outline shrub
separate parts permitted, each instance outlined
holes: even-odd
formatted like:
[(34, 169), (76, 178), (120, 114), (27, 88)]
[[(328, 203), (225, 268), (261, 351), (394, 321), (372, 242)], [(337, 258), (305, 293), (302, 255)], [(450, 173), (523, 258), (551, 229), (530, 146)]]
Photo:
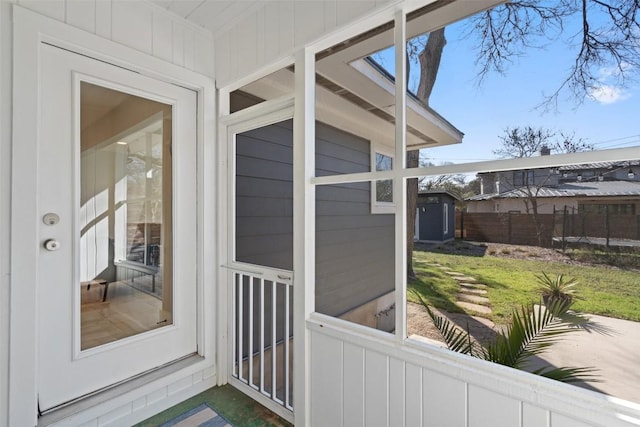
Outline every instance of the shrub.
[(559, 274), (554, 278), (551, 277), (544, 272), (540, 275), (536, 275), (538, 282), (538, 289), (541, 293), (543, 303), (546, 307), (557, 306), (561, 313), (566, 312), (577, 298), (575, 286), (579, 283), (574, 279), (565, 279), (563, 274)]

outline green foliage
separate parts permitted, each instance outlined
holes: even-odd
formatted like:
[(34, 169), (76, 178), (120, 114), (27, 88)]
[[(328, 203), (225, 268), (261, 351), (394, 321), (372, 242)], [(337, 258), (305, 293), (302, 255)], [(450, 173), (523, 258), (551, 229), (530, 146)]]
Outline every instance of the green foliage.
[(574, 299), (578, 298), (575, 287), (579, 283), (574, 279), (565, 279), (563, 274), (558, 274), (553, 278), (544, 272), (540, 275), (535, 275), (539, 285), (537, 289), (540, 291), (545, 306), (557, 305), (562, 312), (566, 312), (573, 303)]
[(428, 265), (421, 261), (415, 259), (414, 268), (417, 278), (409, 283), (409, 289), (412, 291), (406, 295), (410, 301), (418, 303), (420, 298), (424, 299), (434, 306), (445, 310), (449, 312), (462, 312), (464, 311), (455, 304), (455, 296), (459, 289), (458, 283), (452, 278), (441, 270)]
[[(549, 275), (563, 274), (574, 279), (580, 283), (580, 299), (573, 301), (572, 309), (581, 312), (635, 321), (640, 321), (640, 277), (638, 271), (628, 271), (602, 266), (589, 266), (534, 259), (516, 259), (491, 256), (476, 256), (419, 251), (415, 250), (414, 255), (418, 280), (409, 283), (409, 289), (415, 289), (431, 306), (449, 311), (459, 289), (454, 279), (442, 277), (444, 273), (438, 268), (429, 264), (436, 263), (473, 277), (480, 283), (487, 285), (488, 295), (491, 301), (492, 314), (487, 316), (496, 323), (506, 323), (515, 307), (540, 301), (540, 294), (536, 287), (536, 276), (544, 271)], [(419, 302), (417, 298), (409, 294), (409, 300)]]
[[(580, 316), (573, 314), (571, 318), (562, 316), (563, 310), (562, 304), (556, 303), (547, 308), (543, 306), (525, 305), (514, 311), (511, 317), (511, 324), (503, 331), (498, 333), (496, 338), (493, 342), (483, 345), (473, 340), (468, 331), (463, 331), (447, 319), (435, 314), (424, 300), (418, 297), (449, 349), (464, 354), (517, 369), (524, 369), (531, 358), (544, 352), (558, 340), (563, 335), (577, 330), (575, 319), (586, 320)], [(588, 379), (593, 380), (594, 368), (586, 367), (555, 367), (547, 366), (533, 371), (534, 374), (564, 382), (576, 382)]]
[(544, 272), (540, 275), (535, 275), (539, 283), (538, 289), (543, 296), (547, 296), (561, 298), (567, 296), (576, 297), (576, 289), (573, 288), (579, 283), (574, 279), (565, 279), (563, 274), (557, 274), (555, 278), (551, 277)]

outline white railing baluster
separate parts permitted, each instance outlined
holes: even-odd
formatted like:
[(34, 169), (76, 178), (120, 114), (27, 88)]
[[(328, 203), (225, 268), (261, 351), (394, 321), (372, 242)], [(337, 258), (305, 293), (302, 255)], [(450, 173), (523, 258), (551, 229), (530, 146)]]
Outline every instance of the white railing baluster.
[(277, 312), (276, 308), (277, 304), (277, 284), (274, 280), (272, 283), (272, 306), (271, 310), (272, 332), (271, 355), (272, 366), (271, 379), (271, 399), (277, 401), (276, 392), (277, 383), (276, 385), (277, 367), (277, 330), (276, 326), (277, 322)]
[(238, 280), (239, 274), (235, 273), (233, 275), (232, 298), (232, 332), (231, 330), (232, 337), (231, 341), (232, 345), (232, 357), (231, 359), (233, 364), (232, 369), (232, 376), (237, 377), (238, 376), (237, 353), (237, 341), (236, 343), (237, 335), (236, 331), (237, 323), (236, 317), (237, 315), (237, 292)]
[[(253, 266), (254, 271), (233, 268), (233, 282), (231, 292), (231, 345), (232, 377), (254, 390), (265, 397), (293, 412), (290, 367), (293, 356), (291, 352), (291, 308), (292, 285), (278, 280), (290, 281), (290, 274), (274, 274), (266, 270), (261, 272), (258, 266)], [(271, 304), (266, 299), (268, 295), (267, 283), (271, 283)], [(282, 324), (278, 324), (278, 316), (284, 316)], [(270, 354), (271, 360), (269, 365), (265, 358)], [(271, 333), (271, 340), (267, 339), (267, 333)], [(266, 314), (268, 310), (272, 311), (270, 317)], [(278, 337), (279, 332), (283, 332), (283, 337)], [(268, 317), (271, 323), (270, 328), (267, 323)], [(282, 296), (282, 301), (278, 301), (278, 296)], [(246, 349), (247, 357), (243, 356)], [(244, 371), (245, 362), (247, 371)], [(254, 348), (259, 344), (259, 349)], [(270, 374), (265, 370), (270, 369)]]
[(243, 367), (242, 369), (243, 361), (243, 343), (244, 339), (243, 330), (243, 305), (244, 283), (244, 279), (245, 275), (241, 273), (240, 278), (238, 297), (238, 334), (239, 338), (238, 343), (238, 378), (243, 380)]
[(260, 389), (261, 393), (265, 394), (264, 371), (264, 362), (265, 354), (264, 356), (265, 338), (265, 298), (264, 300), (265, 293), (264, 291), (265, 283), (264, 279), (260, 279)]
[(249, 310), (248, 329), (248, 355), (247, 359), (248, 367), (248, 384), (253, 387), (254, 386), (253, 375), (253, 341), (254, 333), (253, 316), (254, 294), (253, 290), (254, 284), (254, 277), (249, 276), (249, 284), (248, 291), (249, 305), (248, 312)]
[(290, 380), (289, 349), (290, 342), (289, 341), (290, 327), (289, 320), (290, 306), (289, 301), (290, 287), (286, 284), (284, 284), (285, 290), (285, 306), (284, 310), (285, 322), (284, 349), (285, 356), (284, 358), (285, 362), (284, 367), (285, 376), (284, 383), (285, 396), (284, 397), (285, 407), (293, 410), (290, 404), (290, 386), (289, 388)]
[[(274, 393), (273, 400), (280, 404), (284, 406), (284, 401), (278, 398), (277, 392), (278, 386), (278, 380), (277, 382), (278, 375), (277, 352), (277, 346), (273, 351), (276, 356), (274, 359), (274, 370), (273, 374), (274, 378)], [(284, 357), (284, 341), (282, 347), (283, 352), (280, 367), (282, 370), (282, 364)], [(274, 309), (274, 319), (277, 319), (277, 311), (275, 306)], [(284, 371), (281, 371), (283, 380), (286, 373)], [(285, 324), (283, 319), (282, 329), (284, 329)], [(280, 283), (275, 283), (276, 287), (282, 284)], [(284, 298), (284, 289), (281, 294), (282, 294)], [(284, 388), (283, 391), (282, 389), (284, 399)], [(286, 341), (286, 337), (283, 337), (285, 341)]]

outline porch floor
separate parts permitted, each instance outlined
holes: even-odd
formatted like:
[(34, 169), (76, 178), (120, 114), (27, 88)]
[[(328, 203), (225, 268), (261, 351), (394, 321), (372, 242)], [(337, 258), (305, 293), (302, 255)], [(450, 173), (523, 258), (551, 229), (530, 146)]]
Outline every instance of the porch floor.
[(221, 387), (215, 387), (205, 391), (166, 410), (136, 425), (136, 427), (156, 427), (202, 404), (206, 403), (236, 427), (256, 427), (260, 426), (271, 427), (288, 427), (292, 425), (229, 384)]

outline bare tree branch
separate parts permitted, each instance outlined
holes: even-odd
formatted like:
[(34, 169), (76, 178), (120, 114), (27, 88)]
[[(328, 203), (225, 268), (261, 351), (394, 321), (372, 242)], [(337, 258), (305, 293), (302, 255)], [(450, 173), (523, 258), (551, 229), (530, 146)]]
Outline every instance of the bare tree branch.
[(562, 33), (564, 29), (564, 19), (576, 12), (571, 1), (564, 0), (546, 5), (536, 0), (523, 0), (510, 2), (479, 14), (471, 19), (465, 35), (478, 38), (477, 52), (478, 78), (480, 83), (492, 72), (504, 74), (508, 65), (514, 58), (523, 55), (529, 48), (543, 48), (549, 41), (557, 39)]
[(518, 158), (534, 156), (538, 154), (545, 148), (556, 153), (567, 153), (593, 150), (594, 147), (581, 138), (576, 138), (574, 133), (557, 132), (550, 129), (542, 128), (534, 128), (530, 126), (506, 128), (504, 134), (498, 137), (501, 142), (501, 146), (492, 153), (502, 158)]
[[(478, 38), (477, 51), (478, 81), (480, 85), (491, 72), (504, 74), (510, 63), (531, 48), (544, 48), (550, 41), (559, 39), (565, 34), (564, 42), (568, 49), (575, 52), (574, 60), (565, 77), (561, 79), (555, 91), (545, 97), (539, 106), (547, 109), (556, 104), (560, 95), (566, 91), (578, 104), (588, 97), (595, 97), (603, 90), (627, 88), (640, 67), (640, 0), (561, 0), (557, 2), (534, 0), (511, 1), (473, 17), (465, 35)], [(577, 33), (566, 35), (567, 25), (574, 17), (578, 19), (580, 29)]]

